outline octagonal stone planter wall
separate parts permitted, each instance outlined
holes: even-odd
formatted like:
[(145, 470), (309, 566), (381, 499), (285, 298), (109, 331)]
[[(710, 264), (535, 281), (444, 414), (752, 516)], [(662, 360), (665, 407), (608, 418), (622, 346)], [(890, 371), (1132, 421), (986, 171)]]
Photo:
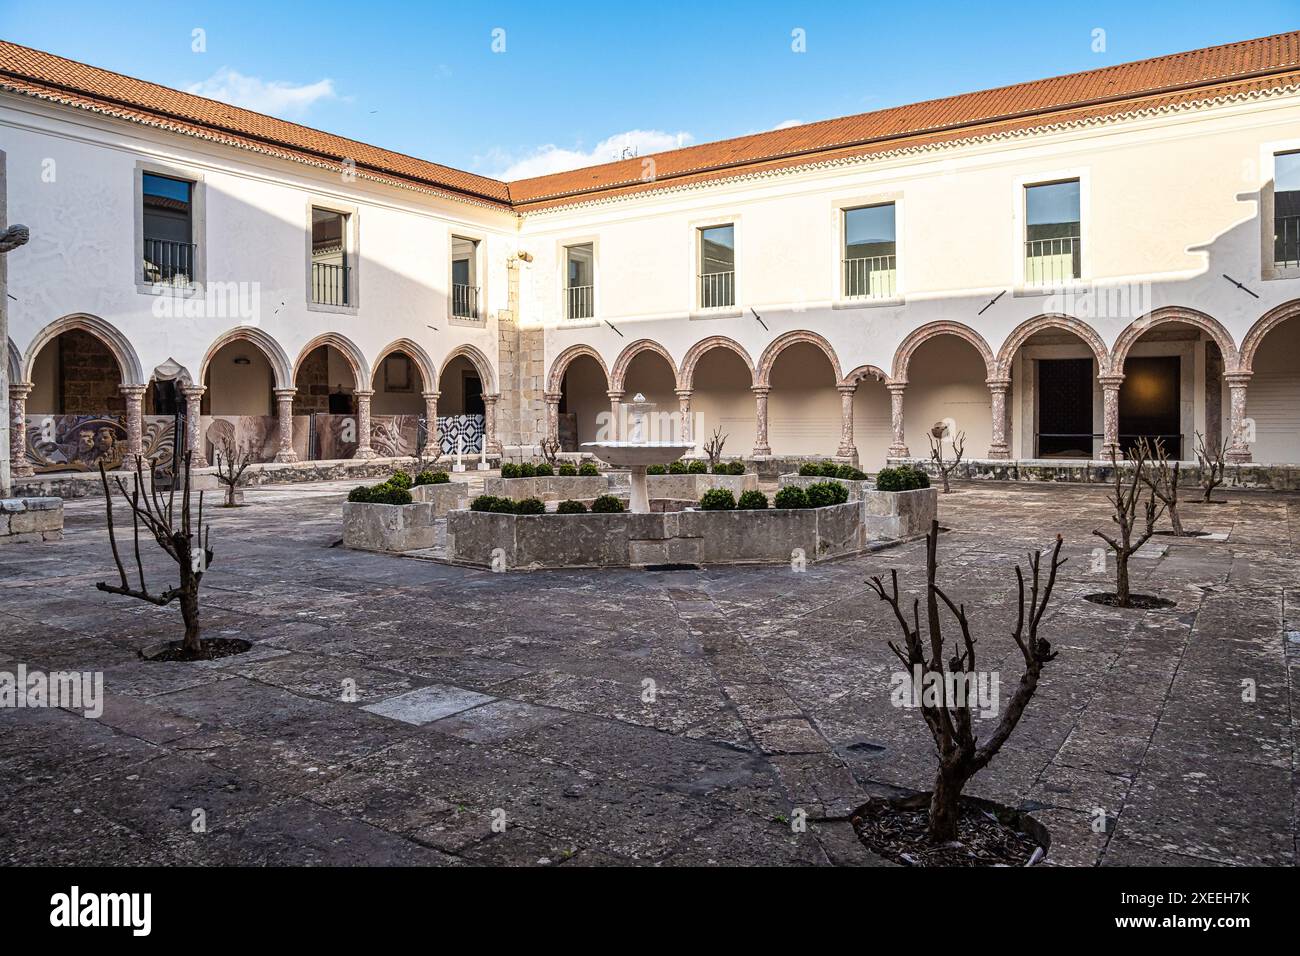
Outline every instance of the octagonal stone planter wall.
[(862, 500), (864, 531), (870, 540), (904, 540), (924, 536), (929, 532), (932, 522), (937, 519), (939, 491), (935, 487), (898, 492), (872, 490), (866, 491)]
[(451, 510), (467, 508), (468, 504), (468, 484), (463, 482), (452, 481), (444, 483), (435, 483), (412, 486), (410, 492), (414, 502), (431, 503), (434, 507), (434, 516), (445, 517)]
[(844, 486), (849, 490), (849, 501), (861, 501), (867, 493), (874, 491), (875, 485), (874, 480), (851, 480), (836, 478), (812, 476), (802, 476), (795, 474), (782, 474), (779, 479), (779, 487), (785, 487), (792, 486), (806, 489), (814, 484), (825, 482), (835, 482)]
[[(569, 500), (588, 501), (606, 493), (626, 497), (630, 491), (629, 473), (625, 471), (613, 471), (599, 476), (543, 477), (510, 479), (492, 478), (485, 479), (484, 494), (515, 499), (536, 497), (545, 502)], [(737, 498), (744, 491), (759, 488), (758, 475), (752, 474), (740, 475), (685, 474), (681, 475), (647, 475), (649, 498), (686, 500), (696, 502), (711, 488), (730, 489)]]
[(759, 489), (759, 479), (757, 474), (748, 473), (741, 475), (689, 474), (677, 475), (648, 475), (647, 482), (649, 495), (653, 498), (666, 498), (698, 501), (706, 491), (714, 489), (724, 489), (732, 491), (734, 496), (738, 498), (745, 491)]
[(484, 479), (484, 494), (518, 500), (535, 496), (545, 502), (592, 499), (611, 492), (611, 480), (604, 474), (597, 476), (560, 476), (508, 479), (496, 477)]
[[(431, 548), (435, 545), (435, 531), (436, 505), (432, 500), (404, 505), (396, 505), (349, 502), (343, 504), (344, 545), (349, 548), (374, 551), (404, 551)], [(456, 514), (470, 512), (452, 512)]]

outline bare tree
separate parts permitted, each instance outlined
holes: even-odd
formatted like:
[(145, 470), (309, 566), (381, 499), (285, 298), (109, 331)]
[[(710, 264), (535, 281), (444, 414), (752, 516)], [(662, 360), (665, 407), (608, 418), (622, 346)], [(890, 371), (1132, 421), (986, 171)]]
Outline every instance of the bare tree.
[[(203, 493), (199, 492), (197, 517), (192, 517), (191, 478), (192, 453), (186, 448), (181, 456), (183, 475), (181, 498), (177, 509), (175, 482), (165, 495), (145, 485), (143, 456), (136, 456), (131, 491), (127, 489), (120, 476), (114, 476), (114, 484), (132, 512), (135, 562), (139, 585), (132, 587), (120, 556), (113, 515), (113, 497), (103, 463), (99, 467), (106, 505), (109, 540), (121, 583), (115, 585), (100, 581), (96, 586), (101, 591), (128, 596), (162, 607), (178, 601), (185, 626), (183, 652), (196, 656), (201, 653), (199, 601), (199, 585), (214, 556), (209, 544), (210, 527), (203, 524)], [(145, 532), (152, 535), (156, 543), (179, 567), (179, 585), (155, 594), (150, 591), (145, 581), (140, 549), (142, 525)]]
[(950, 493), (949, 475), (960, 465), (964, 451), (964, 444), (966, 437), (964, 431), (957, 432), (950, 442), (954, 456), (950, 461), (943, 457), (943, 441), (948, 432), (948, 425), (943, 422), (937, 422), (927, 434), (931, 450), (931, 458), (936, 464), (942, 479), (943, 493)]
[[(1125, 608), (1132, 606), (1129, 578), (1129, 559), (1153, 536), (1155, 524), (1163, 510), (1152, 492), (1143, 503), (1144, 471), (1147, 465), (1143, 448), (1140, 444), (1135, 447), (1131, 457), (1131, 474), (1126, 477), (1113, 447), (1111, 451), (1111, 463), (1114, 474), (1114, 492), (1107, 497), (1113, 508), (1111, 519), (1118, 529), (1114, 538), (1099, 529), (1092, 533), (1103, 539), (1115, 554), (1116, 566), (1116, 604)], [(1141, 530), (1139, 530), (1139, 513), (1140, 509), (1142, 513)]]
[(1151, 462), (1148, 468), (1139, 470), (1139, 477), (1146, 484), (1153, 496), (1161, 502), (1169, 517), (1174, 535), (1185, 536), (1177, 509), (1181, 462), (1170, 460), (1162, 440), (1158, 438), (1151, 445), (1144, 436), (1137, 443), (1143, 457)]
[(1202, 501), (1209, 504), (1214, 489), (1225, 481), (1226, 455), (1230, 443), (1228, 438), (1223, 438), (1212, 446), (1198, 430), (1195, 434), (1196, 443), (1195, 452), (1199, 470), (1199, 481), (1203, 491)]
[(704, 444), (703, 449), (706, 456), (711, 467), (718, 464), (721, 460), (723, 448), (728, 435), (724, 434), (720, 426), (715, 429), (711, 438)]
[(243, 482), (243, 476), (248, 467), (253, 463), (255, 457), (252, 449), (245, 444), (237, 442), (233, 435), (223, 435), (216, 457), (216, 467), (218, 480), (226, 486), (226, 507), (236, 507), (238, 503), (237, 496), (238, 490)]
[(545, 437), (539, 444), (539, 449), (545, 462), (554, 468), (558, 461), (559, 455), (562, 449), (561, 442), (556, 438)]
[[(1031, 577), (1026, 608), (1026, 584), (1021, 566), (1016, 566), (1019, 614), (1012, 636), (1021, 652), (1025, 667), (1012, 699), (989, 737), (981, 746), (972, 728), (971, 688), (975, 686), (976, 642), (963, 604), (957, 606), (936, 583), (939, 525), (934, 520), (927, 538), (926, 628), (929, 648), (922, 642), (918, 599), (913, 601), (910, 623), (900, 601), (897, 571), (892, 571), (889, 592), (878, 575), (868, 582), (880, 599), (890, 604), (903, 636), (903, 647), (890, 640), (889, 647), (915, 680), (919, 674), (926, 683), (934, 682), (937, 694), (920, 694), (922, 715), (938, 748), (939, 764), (931, 797), (928, 826), (928, 839), (940, 843), (956, 840), (962, 790), (970, 779), (990, 762), (1013, 732), (1036, 689), (1043, 666), (1056, 657), (1047, 640), (1039, 637), (1039, 628), (1052, 594), (1058, 569), (1066, 560), (1059, 557), (1063, 539), (1057, 535), (1045, 584), (1040, 575), (1041, 550), (1029, 553)], [(938, 602), (942, 601), (961, 629), (962, 646), (947, 660)]]

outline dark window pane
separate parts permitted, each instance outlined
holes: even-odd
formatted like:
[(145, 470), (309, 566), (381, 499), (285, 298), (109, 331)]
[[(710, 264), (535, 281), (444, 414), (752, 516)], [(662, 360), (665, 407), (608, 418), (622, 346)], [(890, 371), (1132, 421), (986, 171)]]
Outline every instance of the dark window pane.
[(726, 225), (701, 229), (701, 273), (706, 275), (734, 271), (735, 265), (734, 238), (734, 226)]
[(1026, 187), (1026, 207), (1027, 239), (1034, 240), (1079, 236), (1080, 218), (1079, 181), (1071, 181)]

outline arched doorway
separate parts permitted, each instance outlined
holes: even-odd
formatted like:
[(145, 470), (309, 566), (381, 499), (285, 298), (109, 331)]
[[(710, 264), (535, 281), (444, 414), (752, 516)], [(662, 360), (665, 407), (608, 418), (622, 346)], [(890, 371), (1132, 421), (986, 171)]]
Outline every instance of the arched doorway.
[(738, 346), (716, 344), (693, 350), (683, 363), (682, 387), (691, 389), (692, 435), (698, 450), (720, 429), (726, 439), (723, 451), (725, 456), (749, 457), (756, 444), (756, 422), (753, 367), (749, 358), (738, 351)]
[(558, 409), (558, 435), (563, 451), (579, 451), (582, 443), (613, 438), (610, 419), (611, 406), (608, 381), (603, 367), (592, 355), (579, 354), (566, 364), (561, 382)]
[(27, 368), (32, 387), (25, 401), (26, 443), (35, 471), (94, 470), (102, 463), (109, 469), (120, 466), (126, 454), (127, 430), (126, 426), (127, 404), (121, 389), (127, 373), (106, 341), (84, 328), (72, 327), (58, 333), (38, 347)]
[[(636, 353), (627, 364), (622, 383), (623, 402), (631, 402), (638, 393), (654, 406), (654, 420), (648, 423), (645, 440), (671, 441), (679, 434), (680, 422), (680, 407), (676, 391), (677, 386), (676, 369), (670, 361), (657, 351), (648, 348)], [(627, 424), (621, 424), (620, 428), (627, 428)]]
[(891, 399), (883, 376), (866, 375), (859, 379), (853, 398), (853, 429), (854, 443), (858, 452), (860, 468), (873, 473), (885, 466), (889, 447), (892, 441)]
[(824, 351), (812, 342), (796, 342), (783, 348), (773, 361), (768, 380), (771, 390), (768, 396), (768, 440), (774, 456), (836, 456), (841, 434), (841, 399), (836, 387), (838, 380), (836, 369)]
[[(1300, 308), (1295, 308), (1288, 317), (1271, 324), (1262, 335), (1251, 334), (1243, 348), (1243, 362), (1248, 362), (1252, 373), (1247, 392), (1247, 419), (1245, 439), (1254, 462), (1300, 464), (1300, 370), (1296, 360), (1300, 353)], [(1229, 411), (1226, 400), (1222, 406), (1222, 434), (1229, 434)]]
[(940, 333), (924, 340), (912, 351), (906, 366), (906, 397), (904, 405), (904, 432), (912, 457), (927, 458), (931, 448), (926, 436), (935, 425), (941, 422), (947, 423), (950, 435), (965, 432), (965, 458), (982, 458), (992, 443), (991, 397), (987, 382), (989, 371), (985, 357), (970, 341), (955, 333)]
[[(294, 371), (293, 417), (304, 416), (308, 432), (306, 446), (315, 460), (332, 460), (373, 456), (369, 415), (369, 377), (359, 351), (347, 340), (337, 336), (328, 336), (308, 344), (301, 353)], [(364, 389), (364, 396), (357, 394)]]
[(1103, 456), (1104, 396), (1099, 378), (1109, 359), (1102, 341), (1090, 327), (1068, 317), (1044, 317), (1028, 321), (1009, 336), (999, 356), (999, 377), (1011, 383), (1007, 413), (1012, 425), (1009, 431), (1010, 457), (1097, 459)]
[(253, 451), (256, 461), (271, 461), (279, 449), (277, 404), (275, 395), (276, 375), (270, 360), (258, 345), (248, 339), (237, 339), (220, 346), (206, 363), (203, 384), (205, 388), (201, 401), (203, 453), (208, 461), (216, 461), (215, 454), (227, 440)]

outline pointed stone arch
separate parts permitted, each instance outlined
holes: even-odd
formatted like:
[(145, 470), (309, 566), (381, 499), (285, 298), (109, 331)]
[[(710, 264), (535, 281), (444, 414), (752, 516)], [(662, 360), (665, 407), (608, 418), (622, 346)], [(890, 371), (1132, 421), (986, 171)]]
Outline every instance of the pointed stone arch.
[(128, 339), (116, 328), (101, 318), (85, 313), (75, 313), (58, 319), (41, 329), (28, 345), (22, 367), (22, 381), (31, 381), (36, 359), (42, 350), (64, 332), (78, 330), (86, 332), (101, 341), (113, 356), (118, 365), (123, 385), (146, 385), (138, 356)]
[(1295, 299), (1278, 306), (1266, 313), (1254, 323), (1244, 337), (1238, 360), (1238, 371), (1245, 373), (1252, 373), (1254, 359), (1260, 345), (1269, 332), (1291, 318), (1300, 318), (1300, 299)]
[(1088, 346), (1097, 360), (1099, 375), (1107, 375), (1110, 363), (1110, 354), (1099, 334), (1086, 322), (1069, 315), (1052, 313), (1045, 313), (1033, 317), (1020, 324), (1006, 337), (997, 356), (995, 379), (1009, 379), (1015, 354), (1030, 337), (1038, 332), (1050, 329), (1062, 330), (1073, 334)]
[(1129, 324), (1118, 336), (1111, 350), (1109, 368), (1113, 374), (1122, 374), (1126, 358), (1133, 345), (1145, 334), (1161, 325), (1174, 323), (1190, 325), (1210, 336), (1217, 344), (1223, 356), (1225, 373), (1235, 372), (1238, 367), (1238, 352), (1231, 335), (1222, 324), (1207, 314), (1194, 309), (1168, 305), (1152, 311)]
[(931, 339), (944, 335), (953, 335), (963, 339), (973, 346), (980, 354), (985, 364), (988, 378), (996, 378), (997, 364), (990, 347), (982, 335), (963, 323), (952, 321), (936, 321), (920, 326), (908, 334), (899, 345), (893, 360), (891, 381), (900, 384), (906, 384), (911, 357), (920, 346)]
[(625, 377), (632, 361), (641, 353), (649, 351), (659, 355), (666, 361), (673, 374), (675, 387), (680, 388), (677, 365), (664, 347), (653, 340), (644, 338), (633, 342), (623, 349), (616, 360), (609, 378), (610, 389), (614, 391), (624, 391)]
[[(410, 357), (419, 371), (422, 381), (423, 391), (437, 391), (439, 381), (436, 367), (432, 359), (422, 347), (411, 339), (403, 337), (391, 342), (381, 350), (374, 362), (372, 375), (377, 375), (385, 359), (392, 355), (400, 352)], [(373, 378), (367, 388), (375, 388)]]
[(354, 390), (368, 390), (371, 386), (371, 372), (362, 352), (351, 339), (338, 333), (328, 332), (317, 336), (303, 346), (293, 367), (293, 380), (296, 381), (298, 372), (304, 360), (316, 349), (322, 346), (331, 346), (341, 354), (350, 366), (354, 377)]
[(291, 366), (289, 358), (278, 342), (270, 335), (260, 328), (241, 326), (229, 330), (216, 339), (209, 347), (199, 366), (197, 384), (205, 383), (210, 362), (223, 347), (237, 341), (246, 341), (255, 346), (263, 355), (271, 366), (276, 388), (294, 388), (294, 374), (297, 366)]
[(492, 364), (487, 357), (478, 347), (468, 344), (462, 344), (454, 349), (445, 356), (438, 371), (438, 377), (434, 379), (435, 387), (442, 374), (453, 360), (459, 357), (465, 357), (478, 372), (482, 383), (485, 395), (498, 395), (498, 386)]
[(22, 380), (23, 368), (22, 356), (12, 338), (8, 338), (7, 345), (7, 380), (12, 383)]
[(750, 372), (752, 380), (756, 379), (753, 361), (748, 352), (736, 341), (726, 336), (716, 335), (701, 340), (691, 347), (683, 358), (677, 377), (679, 389), (689, 390), (693, 388), (693, 378), (696, 366), (706, 353), (716, 348), (723, 348), (731, 351), (741, 358)]
[(588, 356), (595, 360), (605, 376), (607, 384), (611, 381), (609, 370), (600, 354), (593, 347), (583, 344), (577, 344), (567, 348), (559, 354), (553, 362), (547, 380), (547, 392), (557, 394), (561, 391), (565, 372), (569, 364), (580, 356)]
[(840, 363), (834, 349), (824, 337), (817, 333), (805, 330), (795, 330), (780, 335), (767, 346), (761, 356), (757, 367), (756, 384), (760, 386), (769, 386), (771, 371), (779, 354), (792, 345), (803, 343), (812, 344), (821, 350), (831, 363), (835, 382), (839, 383), (843, 378)]
[(868, 377), (886, 384), (889, 380), (889, 374), (878, 367), (870, 364), (863, 364), (846, 374), (839, 384), (845, 386), (858, 384)]

